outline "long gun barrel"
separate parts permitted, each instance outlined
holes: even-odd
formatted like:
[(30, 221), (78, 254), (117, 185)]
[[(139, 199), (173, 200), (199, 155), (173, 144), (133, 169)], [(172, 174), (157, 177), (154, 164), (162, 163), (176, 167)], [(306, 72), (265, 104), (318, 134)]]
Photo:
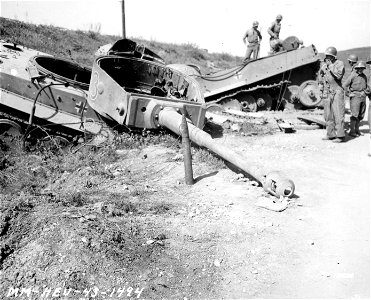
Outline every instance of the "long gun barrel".
[[(290, 197), (294, 194), (295, 186), (292, 180), (286, 178), (281, 174), (277, 172), (268, 172), (254, 162), (248, 161), (246, 157), (232, 150), (228, 147), (217, 142), (209, 134), (190, 123), (188, 123), (189, 132), (189, 136), (192, 141), (198, 145), (206, 148), (250, 175), (260, 182), (263, 186), (265, 190), (278, 197), (282, 196), (285, 197)], [(165, 127), (172, 131), (178, 135), (181, 135), (180, 128), (182, 116), (173, 109), (169, 108), (165, 108), (159, 112), (159, 121), (160, 125)]]

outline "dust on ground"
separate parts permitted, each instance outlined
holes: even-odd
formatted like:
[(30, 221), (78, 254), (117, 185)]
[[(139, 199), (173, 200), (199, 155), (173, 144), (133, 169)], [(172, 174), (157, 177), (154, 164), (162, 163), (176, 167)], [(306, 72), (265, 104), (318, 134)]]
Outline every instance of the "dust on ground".
[(173, 137), (152, 143), (150, 139), (136, 147), (137, 140), (130, 138), (113, 146), (83, 148), (75, 152), (44, 151), (29, 153), (13, 151), (2, 144), (1, 170), (0, 277), (1, 299), (127, 299), (209, 299), (232, 298), (370, 298), (369, 224), (370, 175), (368, 154), (370, 139), (366, 122), (362, 123), (363, 136), (338, 144), (322, 140), (325, 130), (298, 130), (291, 134), (280, 131), (273, 118), (281, 118), (298, 125), (297, 115), (309, 115), (321, 118), (321, 110), (288, 111), (266, 113), (269, 124), (253, 127), (257, 134), (227, 130), (215, 139), (228, 145), (252, 163), (268, 170), (281, 170), (296, 183), (296, 191), (286, 210), (278, 213), (255, 205), (260, 199), (280, 200), (266, 193), (256, 182), (230, 169), (219, 159), (203, 149), (193, 147), (193, 166), (195, 185), (185, 186), (181, 143)]

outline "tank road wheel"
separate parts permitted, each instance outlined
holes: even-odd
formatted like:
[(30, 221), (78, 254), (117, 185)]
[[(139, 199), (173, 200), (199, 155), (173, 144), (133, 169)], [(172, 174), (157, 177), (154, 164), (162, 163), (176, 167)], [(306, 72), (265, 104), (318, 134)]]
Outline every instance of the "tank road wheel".
[(7, 146), (8, 147), (14, 148), (18, 143), (22, 139), (23, 133), (22, 127), (17, 123), (13, 121), (5, 119), (0, 119), (0, 140), (2, 140)]
[(287, 95), (284, 96), (285, 98), (289, 100), (290, 103), (295, 103), (298, 99), (299, 101), (299, 91), (300, 87), (297, 85), (291, 85), (287, 87), (287, 92), (286, 90)]
[(243, 97), (242, 101), (241, 99), (242, 111), (247, 112), (256, 112), (257, 110), (258, 105), (254, 97), (250, 95), (246, 95), (248, 96)]
[(272, 107), (272, 104), (273, 100), (271, 96), (267, 93), (264, 93), (258, 98), (256, 102), (257, 102), (257, 106), (259, 107), (259, 110), (263, 110), (270, 111)]
[(23, 133), (23, 131), (20, 125), (13, 121), (5, 119), (0, 119), (0, 134), (12, 137), (20, 137)]
[(310, 80), (304, 82), (300, 85), (299, 92), (299, 101), (306, 107), (311, 108), (316, 106), (321, 102), (320, 93), (319, 87), (316, 81)]
[(225, 110), (228, 111), (229, 109), (241, 111), (242, 109), (241, 103), (238, 100), (234, 99), (230, 99), (225, 101), (221, 103), (220, 103)]
[(208, 111), (206, 112), (217, 113), (222, 113), (224, 110), (223, 106), (219, 104), (213, 103), (214, 104), (207, 105), (206, 110)]

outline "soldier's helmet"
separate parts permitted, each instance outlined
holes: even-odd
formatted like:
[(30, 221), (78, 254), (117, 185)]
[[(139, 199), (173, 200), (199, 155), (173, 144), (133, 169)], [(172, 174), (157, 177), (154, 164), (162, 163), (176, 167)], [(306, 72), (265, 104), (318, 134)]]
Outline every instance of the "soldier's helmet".
[(358, 56), (354, 54), (350, 54), (348, 58), (348, 61), (356, 63), (358, 60)]
[(325, 51), (325, 55), (329, 55), (334, 57), (335, 59), (337, 54), (337, 50), (336, 48), (331, 46), (332, 47), (328, 47)]
[(356, 69), (366, 69), (366, 65), (365, 62), (361, 61), (357, 62), (357, 64), (353, 67)]
[(253, 23), (253, 27), (258, 27), (259, 24), (258, 21), (254, 21)]
[(282, 18), (283, 18), (281, 14), (278, 14), (276, 18), (278, 20), (282, 20)]

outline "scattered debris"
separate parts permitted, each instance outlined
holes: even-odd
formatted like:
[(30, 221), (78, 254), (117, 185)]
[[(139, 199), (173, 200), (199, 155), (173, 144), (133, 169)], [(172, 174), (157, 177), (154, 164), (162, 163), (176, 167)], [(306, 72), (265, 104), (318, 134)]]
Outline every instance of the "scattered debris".
[(274, 200), (270, 198), (264, 197), (260, 197), (258, 201), (258, 202), (255, 203), (256, 206), (264, 208), (270, 210), (278, 212), (284, 211), (288, 206), (288, 201), (282, 201)]
[(167, 239), (166, 235), (164, 234), (159, 234), (159, 235), (152, 239), (147, 240), (146, 243), (142, 244), (144, 246), (148, 245), (157, 244), (161, 246), (164, 246), (165, 245), (164, 240)]
[(321, 276), (325, 277), (329, 277), (332, 275), (329, 273), (324, 271), (320, 271)]
[(317, 126), (317, 127), (322, 129), (326, 127), (326, 122), (323, 120), (318, 119), (314, 117), (308, 116), (299, 116), (301, 117), (296, 117), (300, 120), (312, 126), (313, 126), (313, 124)]
[(158, 235), (153, 239), (158, 240), (163, 240), (167, 239), (166, 235), (162, 233)]
[(294, 127), (294, 125), (292, 123), (284, 121), (283, 119), (279, 119), (275, 118), (277, 124), (280, 130), (284, 132), (285, 133), (291, 133), (295, 132)]
[(222, 260), (216, 259), (214, 261), (214, 266), (218, 267), (222, 266), (221, 265)]
[(172, 160), (177, 161), (182, 161), (183, 159), (183, 154), (179, 153), (175, 155), (172, 159)]
[(231, 130), (234, 131), (238, 132), (241, 131), (242, 127), (242, 126), (236, 123), (235, 123), (231, 126)]

